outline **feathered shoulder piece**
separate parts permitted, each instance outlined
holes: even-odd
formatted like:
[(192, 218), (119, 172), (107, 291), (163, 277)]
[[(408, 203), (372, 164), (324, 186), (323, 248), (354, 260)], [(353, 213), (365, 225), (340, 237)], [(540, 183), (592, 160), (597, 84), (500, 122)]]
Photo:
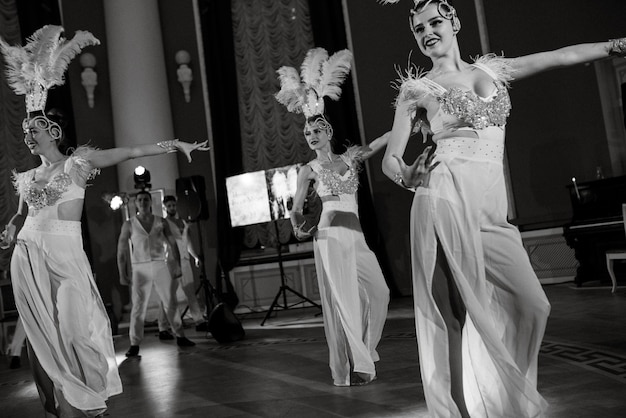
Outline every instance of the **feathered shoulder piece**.
[(97, 148), (87, 145), (82, 145), (77, 147), (65, 163), (65, 171), (71, 175), (69, 176), (76, 176), (84, 182), (94, 179), (100, 172), (100, 168), (94, 168), (90, 161), (90, 157), (93, 152), (97, 150)]
[(35, 169), (31, 169), (24, 172), (19, 172), (19, 173), (15, 170), (12, 171), (12, 183), (16, 191), (17, 195), (23, 194), (24, 191), (32, 181), (34, 176), (33, 170)]
[(499, 56), (492, 53), (481, 56), (474, 57), (474, 65), (489, 74), (494, 79), (509, 87), (510, 82), (514, 80), (513, 73), (513, 68), (510, 64), (511, 60), (507, 59), (503, 56)]
[(415, 66), (411, 66), (404, 72), (398, 69), (397, 71), (399, 78), (392, 84), (399, 92), (396, 102), (396, 106), (399, 102), (412, 101), (416, 101), (421, 99), (427, 95), (439, 96), (447, 91), (442, 86), (426, 77), (428, 72), (421, 69)]
[(86, 46), (100, 44), (99, 40), (88, 31), (77, 31), (70, 41), (61, 36), (64, 30), (61, 26), (48, 25), (39, 29), (29, 38), (25, 46), (11, 46), (0, 38), (0, 50), (5, 57), (7, 69), (6, 73), (8, 83), (17, 95), (26, 95), (26, 104), (28, 113), (44, 109), (47, 97), (47, 90), (53, 87), (64, 84), (64, 74), (71, 60)]
[(351, 145), (346, 150), (341, 156), (344, 161), (348, 165), (358, 171), (362, 169), (363, 160), (363, 156), (366, 152), (370, 151), (367, 146)]
[(341, 85), (347, 76), (351, 68), (352, 53), (347, 49), (339, 51), (329, 57), (328, 52), (322, 48), (315, 48), (308, 51), (299, 72), (294, 67), (284, 66), (277, 70), (281, 88), (279, 92), (274, 95), (277, 101), (286, 106), (289, 111), (295, 113), (303, 113), (307, 118), (324, 113), (324, 97), (328, 97), (333, 100), (338, 100), (341, 94)]

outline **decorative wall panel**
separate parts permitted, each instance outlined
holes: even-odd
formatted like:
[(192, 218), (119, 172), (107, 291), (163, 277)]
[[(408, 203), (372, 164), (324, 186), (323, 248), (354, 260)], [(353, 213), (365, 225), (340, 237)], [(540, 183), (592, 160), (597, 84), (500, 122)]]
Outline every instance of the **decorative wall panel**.
[(576, 270), (578, 263), (574, 255), (574, 250), (566, 244), (562, 228), (548, 229), (522, 233), (523, 244), (529, 256), (532, 267), (540, 281), (545, 284), (559, 282), (572, 281), (576, 274)]

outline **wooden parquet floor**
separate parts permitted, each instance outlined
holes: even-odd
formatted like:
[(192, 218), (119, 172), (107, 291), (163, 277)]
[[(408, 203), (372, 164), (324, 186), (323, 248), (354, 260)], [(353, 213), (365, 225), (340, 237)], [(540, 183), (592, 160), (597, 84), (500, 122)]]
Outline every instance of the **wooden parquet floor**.
[[(198, 343), (194, 348), (180, 349), (172, 342), (161, 342), (156, 336), (156, 329), (147, 329), (139, 359), (125, 359), (124, 353), (128, 347), (127, 334), (114, 339), (125, 392), (109, 400), (108, 417), (136, 418), (141, 417), (323, 417), (427, 417), (419, 373), (411, 297), (392, 300), (388, 321), (379, 349), (378, 380), (368, 386), (343, 388), (333, 387), (327, 362), (327, 349), (320, 318), (312, 308), (279, 311), (261, 327), (263, 313), (241, 316), (247, 334), (245, 339), (228, 345), (220, 345), (210, 336), (187, 329), (187, 336)], [(626, 288), (619, 288), (615, 295), (607, 288), (577, 288), (567, 283), (544, 287), (553, 307), (539, 360), (539, 390), (550, 404), (548, 418), (609, 418), (626, 416)], [(22, 368), (16, 370), (0, 367), (0, 416), (6, 418), (44, 416), (24, 355)]]

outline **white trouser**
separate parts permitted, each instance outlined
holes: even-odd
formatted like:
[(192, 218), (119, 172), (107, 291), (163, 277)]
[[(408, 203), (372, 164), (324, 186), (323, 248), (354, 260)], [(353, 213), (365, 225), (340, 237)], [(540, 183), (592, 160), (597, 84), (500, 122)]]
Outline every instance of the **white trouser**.
[(182, 323), (177, 305), (176, 296), (177, 282), (171, 278), (166, 262), (163, 260), (154, 261), (139, 263), (133, 263), (132, 268), (132, 300), (133, 304), (131, 312), (131, 317), (129, 333), (131, 345), (139, 345), (143, 339), (144, 331), (144, 323), (148, 304), (153, 286), (156, 291), (162, 306), (165, 308), (165, 313), (168, 320), (176, 337), (182, 337), (184, 334)]
[[(181, 287), (187, 300), (188, 311), (196, 325), (197, 324), (204, 322), (204, 318), (203, 311), (199, 304), (196, 294), (196, 290), (192, 267), (188, 257), (181, 257), (180, 267), (181, 267), (182, 276), (177, 279), (178, 283)], [(167, 318), (163, 306), (160, 307), (158, 317), (158, 323), (159, 331), (163, 331), (168, 329)]]
[(23, 324), (20, 318), (18, 318), (13, 336), (12, 341), (9, 347), (9, 352), (10, 356), (20, 357), (22, 349), (24, 346), (26, 338), (26, 335)]

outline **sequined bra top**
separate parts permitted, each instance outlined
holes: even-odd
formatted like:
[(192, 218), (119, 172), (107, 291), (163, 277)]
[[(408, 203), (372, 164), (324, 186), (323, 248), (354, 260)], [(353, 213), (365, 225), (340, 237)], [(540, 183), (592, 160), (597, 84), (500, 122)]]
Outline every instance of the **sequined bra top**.
[(409, 76), (401, 80), (399, 100), (417, 101), (427, 95), (431, 95), (438, 101), (440, 106), (435, 115), (430, 117), (429, 121), (432, 132), (436, 134), (446, 129), (469, 125), (470, 129), (481, 130), (495, 126), (504, 128), (511, 109), (511, 103), (507, 88), (508, 82), (512, 79), (510, 75), (511, 69), (503, 58), (491, 54), (477, 59), (473, 66), (482, 70), (494, 79), (495, 91), (487, 98), (480, 97), (475, 92), (466, 90), (456, 87), (447, 89), (422, 75), (409, 74)]
[(22, 196), (29, 208), (29, 212), (35, 216), (57, 219), (57, 206), (65, 202), (77, 199), (84, 199), (85, 189), (74, 182), (73, 176), (81, 176), (85, 181), (92, 178), (98, 173), (98, 169), (93, 169), (85, 157), (92, 149), (85, 149), (78, 148), (64, 163), (63, 171), (56, 174), (43, 186), (36, 182), (35, 168), (21, 173), (13, 172), (13, 184), (18, 194)]
[(358, 174), (359, 168), (359, 164), (357, 160), (350, 155), (350, 151), (340, 155), (341, 159), (348, 167), (345, 173), (342, 175), (335, 171), (325, 168), (319, 160), (311, 160), (308, 164), (317, 175), (317, 180), (315, 184), (316, 193), (321, 197), (332, 195), (337, 196), (344, 194), (353, 194), (357, 192), (359, 184)]

